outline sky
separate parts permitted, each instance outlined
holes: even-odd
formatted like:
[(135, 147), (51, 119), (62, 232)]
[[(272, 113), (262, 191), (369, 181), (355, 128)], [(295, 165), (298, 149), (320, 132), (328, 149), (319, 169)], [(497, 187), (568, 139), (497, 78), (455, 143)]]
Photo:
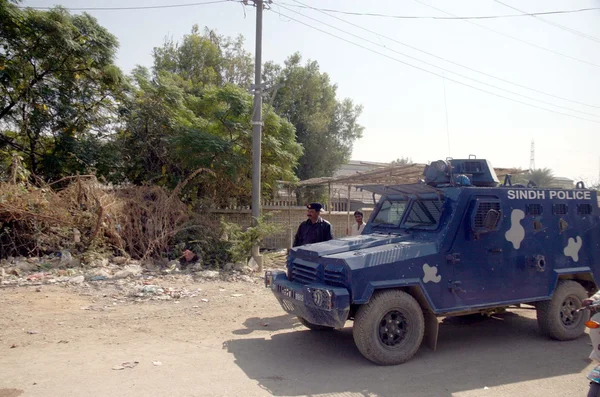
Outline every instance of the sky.
[[(324, 13), (295, 7), (301, 3), (313, 7), (364, 13), (411, 16), (449, 16), (440, 10), (460, 16), (506, 15), (520, 13), (493, 0), (377, 0), (370, 1), (313, 0), (274, 0), (271, 9), (264, 13), (263, 38), (263, 61), (271, 60), (281, 63), (292, 53), (299, 51), (304, 60), (316, 60), (336, 85), (339, 98), (349, 98), (364, 107), (359, 122), (365, 127), (363, 138), (355, 142), (352, 160), (387, 162), (402, 157), (421, 163), (447, 158), (465, 158), (471, 155), (490, 160), (493, 166), (529, 168), (531, 141), (535, 142), (535, 168), (551, 168), (555, 175), (592, 183), (600, 180), (600, 10), (543, 16), (548, 23), (531, 16), (474, 20), (404, 19)], [(127, 73), (136, 65), (152, 66), (151, 50), (169, 37), (179, 41), (195, 24), (217, 30), (221, 35), (245, 37), (247, 50), (254, 54), (255, 9), (234, 2), (187, 7), (147, 10), (87, 11), (120, 40), (117, 64)], [(113, 7), (188, 4), (207, 0), (23, 0), (24, 6)], [(600, 0), (501, 0), (528, 13), (600, 7)]]

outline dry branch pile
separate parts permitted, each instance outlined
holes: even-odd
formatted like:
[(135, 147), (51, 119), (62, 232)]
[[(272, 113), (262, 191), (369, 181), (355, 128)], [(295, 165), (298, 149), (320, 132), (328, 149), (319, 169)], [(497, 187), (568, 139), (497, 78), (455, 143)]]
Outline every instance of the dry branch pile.
[[(90, 249), (108, 249), (139, 259), (162, 256), (167, 250), (171, 239), (183, 226), (189, 217), (188, 209), (179, 199), (178, 194), (187, 181), (170, 193), (157, 186), (131, 186), (111, 187), (101, 184), (92, 176), (78, 176), (59, 181), (67, 186), (59, 190), (50, 185), (35, 186), (26, 184), (0, 183), (0, 257), (22, 255), (26, 256), (39, 255), (66, 249), (82, 252)], [(200, 170), (187, 179), (193, 178)]]

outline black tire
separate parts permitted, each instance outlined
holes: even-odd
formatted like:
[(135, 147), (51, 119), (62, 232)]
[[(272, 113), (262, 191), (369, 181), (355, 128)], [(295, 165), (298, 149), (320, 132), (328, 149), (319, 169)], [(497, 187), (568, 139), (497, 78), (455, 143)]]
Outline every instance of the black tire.
[(309, 322), (305, 319), (301, 317), (297, 317), (300, 323), (306, 327), (307, 328), (313, 331), (322, 331), (333, 330), (334, 328), (332, 327), (315, 324)]
[[(418, 350), (423, 339), (425, 328), (423, 312), (417, 301), (411, 295), (399, 290), (387, 290), (375, 294), (368, 303), (359, 308), (355, 317), (353, 329), (353, 335), (356, 346), (363, 356), (373, 362), (380, 365), (396, 365), (408, 361)], [(386, 324), (392, 324), (391, 328)]]
[(552, 296), (551, 300), (539, 302), (536, 305), (538, 324), (542, 333), (553, 339), (564, 341), (576, 339), (585, 333), (585, 323), (589, 318), (589, 311), (582, 311), (576, 314), (574, 311), (582, 306), (583, 300), (587, 299), (588, 295), (584, 287), (580, 284), (574, 281), (568, 280), (560, 280)]

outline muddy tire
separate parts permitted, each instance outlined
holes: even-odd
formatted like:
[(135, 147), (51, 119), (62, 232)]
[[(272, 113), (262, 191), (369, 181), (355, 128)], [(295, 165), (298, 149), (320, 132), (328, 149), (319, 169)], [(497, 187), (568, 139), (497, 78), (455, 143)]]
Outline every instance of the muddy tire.
[(585, 323), (589, 318), (589, 311), (575, 312), (578, 308), (582, 307), (583, 300), (587, 299), (588, 295), (584, 287), (580, 284), (574, 281), (568, 280), (560, 280), (552, 296), (551, 300), (539, 302), (536, 305), (538, 324), (542, 333), (553, 339), (564, 341), (579, 338), (585, 331)]
[(425, 327), (423, 312), (417, 301), (410, 295), (402, 291), (396, 290), (388, 290), (375, 294), (368, 303), (360, 307), (356, 314), (353, 329), (353, 335), (356, 346), (363, 356), (375, 363), (381, 365), (396, 365), (408, 361), (418, 350), (423, 339)]
[(305, 319), (301, 317), (297, 317), (300, 323), (307, 328), (313, 331), (322, 331), (333, 330), (334, 328), (332, 327), (315, 324), (309, 322)]

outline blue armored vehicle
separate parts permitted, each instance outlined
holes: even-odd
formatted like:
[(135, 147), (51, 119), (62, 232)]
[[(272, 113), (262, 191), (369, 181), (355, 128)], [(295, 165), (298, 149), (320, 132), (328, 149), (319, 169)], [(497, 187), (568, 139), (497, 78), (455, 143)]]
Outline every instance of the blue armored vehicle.
[(600, 275), (600, 212), (596, 191), (588, 190), (580, 183), (573, 189), (542, 189), (532, 185), (513, 185), (509, 174), (501, 184), (488, 160), (470, 158), (465, 160), (451, 159), (434, 162), (426, 168), (421, 183), (389, 186), (367, 186), (363, 188), (381, 196), (362, 234), (289, 249), (286, 271), (267, 271), (265, 281), (285, 311), (296, 316), (303, 325), (313, 330), (343, 328), (347, 320), (353, 320), (353, 338), (360, 352), (368, 359), (380, 365), (394, 365), (410, 360), (424, 340), (435, 350), (438, 331), (438, 318), (476, 313), (493, 313), (520, 304), (535, 305), (540, 330), (555, 340), (571, 340), (583, 335), (588, 314), (584, 311), (578, 312), (583, 300), (596, 291)]

